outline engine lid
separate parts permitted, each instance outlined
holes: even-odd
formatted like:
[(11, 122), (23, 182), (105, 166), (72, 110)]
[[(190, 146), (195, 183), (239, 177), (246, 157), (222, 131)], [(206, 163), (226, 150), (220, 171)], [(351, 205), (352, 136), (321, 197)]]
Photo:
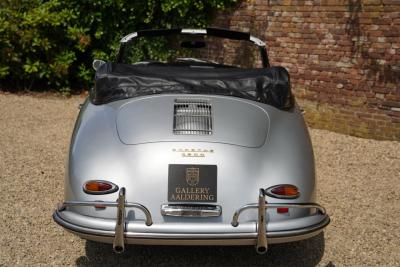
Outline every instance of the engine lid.
[(119, 137), (122, 143), (130, 145), (159, 142), (208, 142), (223, 143), (253, 148), (263, 146), (269, 130), (269, 118), (265, 110), (249, 101), (230, 97), (209, 96), (205, 97), (195, 96), (157, 95), (149, 97), (134, 99), (122, 105), (118, 112), (116, 124)]

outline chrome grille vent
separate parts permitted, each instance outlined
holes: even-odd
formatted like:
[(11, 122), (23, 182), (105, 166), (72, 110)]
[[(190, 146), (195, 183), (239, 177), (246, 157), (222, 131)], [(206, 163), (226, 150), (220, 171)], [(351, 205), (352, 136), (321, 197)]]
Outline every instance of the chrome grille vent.
[(211, 105), (208, 100), (200, 99), (176, 99), (174, 106), (174, 114), (173, 133), (183, 135), (208, 135), (212, 134), (212, 112)]

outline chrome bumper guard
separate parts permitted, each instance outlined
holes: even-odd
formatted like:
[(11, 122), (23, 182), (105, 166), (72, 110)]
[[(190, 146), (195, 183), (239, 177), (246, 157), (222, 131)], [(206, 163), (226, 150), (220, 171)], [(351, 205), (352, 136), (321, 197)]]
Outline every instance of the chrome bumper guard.
[(67, 201), (57, 206), (57, 210), (60, 211), (64, 210), (66, 207), (77, 206), (90, 206), (113, 207), (117, 207), (117, 219), (115, 229), (115, 235), (113, 244), (113, 248), (116, 253), (120, 253), (124, 252), (125, 248), (125, 208), (135, 208), (141, 210), (145, 215), (146, 219), (145, 224), (150, 227), (153, 223), (151, 214), (149, 210), (144, 206), (137, 203), (125, 202), (125, 189), (123, 186), (119, 191), (119, 196), (117, 202), (88, 201)]
[[(135, 208), (141, 210), (145, 215), (146, 219), (145, 224), (150, 227), (153, 223), (151, 213), (145, 206), (137, 203), (125, 202), (125, 188), (120, 188), (119, 195), (117, 202), (87, 201), (67, 201), (57, 206), (57, 211), (63, 211), (66, 207), (79, 206), (84, 206), (117, 207), (117, 216), (113, 246), (114, 251), (117, 253), (122, 253), (125, 248), (125, 208)], [(265, 254), (268, 248), (266, 216), (266, 210), (269, 208), (302, 208), (306, 209), (313, 208), (317, 210), (320, 214), (325, 215), (326, 211), (323, 207), (315, 203), (288, 204), (284, 203), (280, 204), (276, 203), (267, 203), (265, 199), (266, 194), (264, 189), (260, 188), (259, 190), (258, 203), (254, 203), (245, 205), (236, 210), (233, 216), (231, 224), (233, 228), (239, 226), (239, 217), (242, 212), (249, 209), (258, 209), (257, 235), (256, 248), (256, 252), (260, 254)], [(166, 204), (164, 208), (169, 207)], [(174, 214), (175, 216), (179, 216), (178, 214)]]
[(248, 204), (241, 207), (234, 213), (231, 224), (233, 227), (237, 227), (239, 224), (239, 217), (242, 212), (249, 209), (258, 209), (257, 237), (256, 249), (257, 253), (262, 254), (266, 253), (268, 248), (267, 236), (267, 232), (265, 220), (265, 216), (267, 208), (314, 208), (318, 210), (322, 215), (326, 215), (326, 210), (321, 206), (317, 204), (313, 203), (289, 204), (267, 203), (265, 199), (266, 194), (264, 189), (260, 188), (259, 193), (258, 203)]

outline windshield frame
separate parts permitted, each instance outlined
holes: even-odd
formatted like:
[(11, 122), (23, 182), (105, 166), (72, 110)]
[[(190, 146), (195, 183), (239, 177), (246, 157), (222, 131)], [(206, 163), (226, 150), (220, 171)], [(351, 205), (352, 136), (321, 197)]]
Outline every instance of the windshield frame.
[(243, 40), (248, 41), (254, 44), (258, 47), (260, 53), (262, 64), (264, 68), (269, 68), (270, 66), (265, 42), (256, 37), (249, 34), (245, 32), (235, 31), (217, 28), (193, 29), (186, 29), (177, 28), (173, 29), (163, 29), (143, 30), (131, 33), (123, 37), (120, 41), (120, 45), (116, 61), (118, 63), (124, 63), (124, 51), (129, 44), (138, 38), (145, 37), (165, 36), (170, 35), (205, 35), (235, 40)]

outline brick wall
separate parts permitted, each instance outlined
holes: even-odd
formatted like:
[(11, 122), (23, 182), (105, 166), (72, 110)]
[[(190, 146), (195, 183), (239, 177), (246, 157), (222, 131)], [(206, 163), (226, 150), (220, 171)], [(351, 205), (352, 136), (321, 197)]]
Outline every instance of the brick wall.
[(217, 15), (213, 26), (249, 31), (267, 42), (271, 65), (281, 65), (289, 70), (294, 91), (298, 102), (306, 112), (305, 116), (310, 126), (368, 138), (400, 140), (400, 0), (256, 0), (240, 2), (233, 10)]

